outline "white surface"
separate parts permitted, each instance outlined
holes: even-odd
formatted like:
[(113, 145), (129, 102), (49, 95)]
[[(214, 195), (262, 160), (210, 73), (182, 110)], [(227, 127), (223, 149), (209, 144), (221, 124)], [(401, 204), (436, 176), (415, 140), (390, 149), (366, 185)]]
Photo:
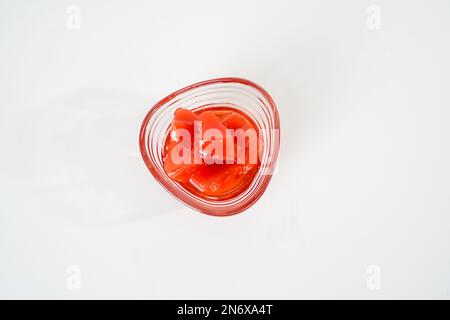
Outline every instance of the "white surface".
[[(449, 1), (85, 1), (10, 1), (0, 1), (0, 140), (3, 150), (0, 161), (0, 298), (450, 298), (450, 127)], [(268, 90), (278, 104), (282, 128), (280, 166), (263, 198), (246, 213), (227, 218), (215, 218), (194, 212), (180, 204), (158, 185), (145, 167), (138, 150), (138, 129), (149, 108), (165, 95), (190, 83), (222, 76), (239, 76), (255, 81)], [(381, 10), (381, 30), (371, 30), (366, 25), (368, 5), (377, 4)], [(81, 29), (66, 28), (68, 5), (78, 5), (81, 10)], [(371, 264), (379, 267), (381, 283), (379, 290), (371, 290)], [(80, 272), (80, 288), (66, 285)]]

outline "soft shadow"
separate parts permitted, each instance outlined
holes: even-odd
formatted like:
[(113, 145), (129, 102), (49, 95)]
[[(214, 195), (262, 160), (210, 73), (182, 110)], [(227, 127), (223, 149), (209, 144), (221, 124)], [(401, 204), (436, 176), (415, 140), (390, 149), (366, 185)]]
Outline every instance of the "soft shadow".
[(33, 130), (34, 148), (31, 155), (33, 159), (33, 178), (35, 191), (43, 210), (55, 212), (77, 223), (85, 225), (104, 225), (128, 222), (139, 219), (148, 219), (171, 213), (182, 206), (160, 186), (147, 169), (140, 155), (138, 141), (139, 131), (142, 120), (150, 106), (149, 99), (136, 93), (123, 90), (104, 88), (90, 88), (64, 96), (37, 109), (34, 119)]

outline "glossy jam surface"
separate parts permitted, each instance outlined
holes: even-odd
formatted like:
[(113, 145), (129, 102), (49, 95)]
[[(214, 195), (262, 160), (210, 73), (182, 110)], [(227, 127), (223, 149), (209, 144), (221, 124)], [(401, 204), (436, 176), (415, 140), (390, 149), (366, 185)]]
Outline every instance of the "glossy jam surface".
[[(254, 135), (249, 135), (239, 142), (236, 136), (232, 135), (235, 130), (241, 129), (245, 131), (249, 129), (258, 134), (258, 130), (255, 124), (246, 114), (230, 107), (221, 107), (215, 106), (191, 111), (181, 108), (176, 110), (166, 138), (163, 153), (164, 170), (170, 178), (180, 184), (183, 188), (196, 195), (204, 198), (216, 200), (224, 200), (237, 196), (249, 186), (260, 166), (259, 156), (251, 157), (252, 153), (258, 153), (260, 146)], [(256, 143), (256, 149), (251, 147), (251, 143)], [(209, 131), (217, 135), (208, 135)], [(238, 158), (238, 154), (246, 156)]]

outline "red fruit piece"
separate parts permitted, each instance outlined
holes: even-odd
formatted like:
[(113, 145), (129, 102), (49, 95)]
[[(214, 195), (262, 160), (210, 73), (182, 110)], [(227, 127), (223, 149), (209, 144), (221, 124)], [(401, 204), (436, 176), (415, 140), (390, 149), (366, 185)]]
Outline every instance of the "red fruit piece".
[(174, 147), (178, 144), (184, 142), (179, 142), (172, 140), (166, 143), (163, 156), (163, 163), (165, 172), (167, 173), (169, 177), (179, 182), (188, 182), (191, 175), (194, 174), (198, 167), (193, 162), (192, 154), (192, 150), (189, 150), (191, 158), (189, 163), (185, 163), (178, 161), (181, 157), (179, 159), (174, 153), (178, 150), (174, 150)]
[[(198, 116), (189, 110), (180, 108), (175, 111), (170, 134), (167, 139), (164, 152), (164, 169), (169, 177), (179, 182), (186, 182), (196, 169), (194, 164), (192, 144), (194, 140), (194, 121), (198, 121)], [(180, 144), (181, 143), (183, 147), (183, 151), (189, 150), (189, 161), (186, 163), (180, 161), (180, 155), (172, 154), (176, 146)], [(189, 135), (188, 136), (184, 133), (179, 131), (183, 129), (188, 131)], [(184, 140), (185, 136), (187, 140)]]
[[(236, 112), (233, 112), (228, 114), (224, 117), (222, 121), (225, 126), (229, 129), (236, 130), (233, 132), (235, 139), (234, 143), (235, 145), (235, 159), (237, 162), (237, 157), (242, 153), (240, 152), (245, 152), (245, 159), (240, 159), (246, 161), (243, 163), (249, 163), (250, 158), (253, 162), (254, 165), (257, 161), (258, 155), (258, 133), (255, 128), (248, 119)], [(243, 144), (239, 144), (240, 140), (245, 142)], [(238, 136), (246, 140), (237, 139)], [(250, 155), (250, 152), (255, 153), (254, 155)]]
[[(163, 155), (164, 170), (170, 178), (196, 193), (212, 199), (225, 199), (231, 197), (244, 188), (250, 183), (259, 167), (259, 162), (252, 164), (248, 163), (249, 145), (248, 138), (243, 146), (238, 146), (228, 129), (241, 129), (245, 130), (252, 129), (256, 130), (252, 122), (237, 112), (230, 110), (220, 110), (206, 111), (194, 113), (186, 109), (176, 109), (169, 134), (166, 140)], [(195, 137), (194, 132), (198, 133), (201, 129), (202, 135), (200, 140), (201, 150), (200, 158), (204, 162), (195, 165), (194, 149)], [(236, 163), (237, 150), (245, 149), (245, 164)], [(183, 135), (178, 129), (187, 129), (191, 136)], [(190, 157), (188, 163), (184, 162), (188, 157), (184, 157), (187, 152)], [(227, 156), (233, 153), (234, 148), (234, 157), (227, 160)], [(218, 131), (207, 133), (210, 128)], [(226, 152), (226, 148), (230, 148), (231, 152)], [(218, 148), (223, 148), (221, 154)]]
[(216, 129), (220, 131), (222, 135), (223, 138), (225, 138), (226, 130), (226, 128), (217, 116), (211, 111), (204, 111), (206, 112), (202, 112), (199, 116), (199, 120), (202, 121), (202, 129), (203, 135), (207, 130), (212, 129)]
[[(234, 159), (233, 157), (227, 158), (227, 155), (231, 155), (232, 150), (233, 146), (233, 141), (231, 135), (226, 131), (227, 129), (213, 111), (204, 111), (199, 116), (199, 120), (201, 121), (202, 131), (202, 150), (203, 148), (202, 155), (203, 159), (209, 163), (216, 161), (216, 163), (224, 163), (228, 160), (233, 161)], [(216, 153), (217, 149), (219, 149), (210, 144), (213, 143), (218, 147), (222, 148), (222, 153)], [(215, 128), (216, 132), (207, 131)], [(227, 154), (227, 147), (230, 150)], [(213, 141), (212, 137), (213, 135), (215, 140)], [(227, 145), (227, 140), (229, 142)]]
[(248, 183), (245, 180), (251, 179), (252, 175), (250, 172), (254, 170), (255, 166), (249, 165), (239, 165), (234, 164), (230, 165), (215, 165), (203, 166), (202, 169), (194, 173), (189, 181), (192, 186), (199, 192), (209, 197), (223, 197), (230, 194)]
[(224, 125), (229, 129), (234, 129), (232, 130), (241, 129), (246, 130), (252, 127), (249, 121), (242, 116), (237, 113), (233, 112), (224, 117), (222, 121), (223, 125)]
[(191, 135), (191, 140), (193, 140), (194, 134), (194, 122), (199, 120), (198, 116), (196, 114), (189, 110), (181, 108), (180, 108), (175, 111), (174, 121), (173, 119), (172, 125), (172, 129), (184, 129), (188, 130), (190, 135)]

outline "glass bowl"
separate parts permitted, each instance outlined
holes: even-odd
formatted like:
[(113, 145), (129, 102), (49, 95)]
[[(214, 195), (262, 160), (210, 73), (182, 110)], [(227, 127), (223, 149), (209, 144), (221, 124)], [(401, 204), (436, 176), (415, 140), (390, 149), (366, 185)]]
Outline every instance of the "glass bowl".
[[(280, 124), (278, 112), (275, 103), (267, 92), (260, 86), (248, 80), (240, 78), (219, 78), (201, 82), (188, 86), (169, 95), (154, 105), (144, 119), (141, 127), (139, 141), (141, 154), (146, 165), (151, 173), (162, 186), (177, 199), (191, 208), (203, 213), (216, 216), (228, 216), (242, 212), (254, 204), (263, 194), (269, 183), (275, 167), (278, 155), (280, 135), (279, 134)], [(263, 148), (261, 155), (261, 165), (248, 187), (241, 193), (232, 198), (224, 200), (216, 200), (206, 199), (189, 192), (169, 177), (164, 170), (163, 163), (163, 151), (166, 138), (176, 109), (181, 107), (190, 110), (213, 107), (216, 106), (230, 106), (247, 114), (254, 122), (260, 131)]]

